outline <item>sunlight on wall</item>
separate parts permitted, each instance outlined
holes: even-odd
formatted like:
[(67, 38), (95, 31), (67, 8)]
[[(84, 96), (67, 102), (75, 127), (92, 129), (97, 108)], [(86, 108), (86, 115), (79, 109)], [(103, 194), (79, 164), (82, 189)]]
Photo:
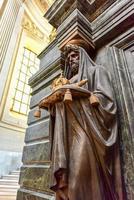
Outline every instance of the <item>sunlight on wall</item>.
[(13, 102), (11, 110), (18, 113), (22, 114), (27, 115), (29, 111), (30, 99), (30, 95), (31, 89), (29, 85), (28, 86), (28, 81), (31, 76), (39, 69), (39, 64), (40, 62), (35, 53), (26, 48), (24, 48), (21, 62), (20, 68), (18, 72), (17, 83), (16, 82), (15, 92), (13, 100)]
[[(24, 60), (23, 58), (24, 48), (29, 50), (37, 55), (41, 53), (43, 49), (47, 46), (50, 41), (49, 35), (50, 35), (52, 28), (45, 19), (41, 16), (43, 18), (37, 18), (38, 15), (36, 16), (38, 9), (36, 12), (34, 5), (30, 7), (28, 6), (34, 1), (27, 1), (25, 2), (30, 4), (23, 6), (24, 11), (23, 14), (22, 12), (23, 16), (21, 19), (20, 24), (21, 27), (17, 29), (19, 32), (16, 44), (16, 48), (14, 49), (14, 53), (11, 65), (12, 70), (11, 75), (9, 78), (10, 80), (10, 87), (6, 88), (8, 89), (8, 96), (6, 97), (6, 101), (3, 114), (3, 120), (7, 123), (11, 125), (16, 128), (25, 129), (27, 126), (27, 115), (29, 111), (30, 98), (29, 98), (31, 91), (30, 85), (29, 87), (28, 84), (28, 80), (39, 68), (39, 61), (38, 64), (38, 68), (36, 65), (36, 69), (32, 69), (34, 68), (29, 66), (34, 65), (29, 63), (33, 61), (28, 61), (28, 65), (29, 71), (28, 69), (27, 71), (26, 64), (24, 68), (24, 63), (22, 63), (26, 61), (26, 57)], [(32, 70), (32, 74), (31, 74), (30, 70)], [(37, 63), (37, 59), (36, 62), (34, 63)], [(12, 42), (14, 42), (13, 39)]]
[(18, 116), (18, 114), (27, 115), (29, 111), (30, 100), (31, 96), (30, 97), (31, 89), (29, 85), (28, 86), (28, 81), (30, 77), (38, 71), (40, 62), (37, 56), (40, 52), (42, 49), (44, 45), (38, 41), (31, 37), (24, 31), (21, 44), (18, 52), (19, 56), (18, 54), (16, 62), (17, 69), (14, 75), (16, 77), (16, 81), (14, 83), (14, 91), (11, 102), (11, 107), (10, 111), (13, 113), (15, 111), (14, 116)]
[(37, 54), (37, 55), (44, 49), (45, 43), (45, 42), (40, 41), (40, 42), (31, 37), (27, 37), (25, 41), (25, 47), (30, 50)]

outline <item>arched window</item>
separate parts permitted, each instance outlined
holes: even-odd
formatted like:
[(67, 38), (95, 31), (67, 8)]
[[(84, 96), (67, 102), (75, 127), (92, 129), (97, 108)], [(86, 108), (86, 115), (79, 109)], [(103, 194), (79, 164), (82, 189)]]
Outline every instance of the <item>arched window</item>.
[(31, 89), (29, 85), (28, 86), (28, 81), (31, 76), (39, 69), (39, 62), (40, 62), (35, 53), (26, 48), (24, 48), (23, 53), (22, 59), (18, 76), (17, 81), (16, 87), (15, 89), (15, 93), (13, 98), (13, 102), (11, 110), (18, 113), (25, 115), (29, 114), (28, 113), (30, 101), (30, 95)]

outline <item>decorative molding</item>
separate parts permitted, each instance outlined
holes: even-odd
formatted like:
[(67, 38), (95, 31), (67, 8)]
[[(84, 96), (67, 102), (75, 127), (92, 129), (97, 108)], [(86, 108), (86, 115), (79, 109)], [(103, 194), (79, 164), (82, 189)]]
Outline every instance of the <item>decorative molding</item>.
[(120, 138), (121, 144), (122, 162), (122, 166), (124, 178), (127, 194), (127, 199), (132, 200), (134, 196), (134, 188), (133, 184), (134, 178), (133, 171), (134, 167), (133, 162), (134, 164), (134, 138), (133, 134), (134, 126), (134, 119), (133, 115), (134, 109), (134, 93), (133, 95), (134, 87), (134, 79), (133, 60), (133, 56), (131, 51), (132, 49), (132, 35), (134, 36), (131, 29), (129, 31), (117, 38), (113, 42), (108, 45), (108, 57), (109, 57), (112, 64), (114, 75), (115, 82), (114, 87), (118, 106), (119, 128)]
[(45, 39), (44, 35), (35, 24), (35, 23), (32, 22), (28, 17), (29, 16), (24, 16), (22, 23), (23, 30), (24, 29), (27, 31), (33, 36), (43, 41)]
[[(116, 1), (94, 20), (92, 22), (80, 11), (79, 7), (75, 9), (76, 5), (71, 5), (69, 3), (70, 2), (75, 2), (71, 0), (69, 0), (67, 5), (67, 0), (58, 0), (60, 1), (55, 1), (53, 5), (46, 14), (45, 16), (50, 20), (48, 21), (54, 25), (58, 26), (59, 22), (61, 25), (58, 27), (57, 32), (57, 37), (60, 38), (59, 41), (59, 46), (62, 46), (62, 42), (64, 45), (64, 41), (69, 39), (69, 40), (75, 37), (83, 37), (85, 40), (90, 41), (90, 45), (94, 48), (99, 48), (107, 42), (107, 43), (114, 38), (134, 25), (134, 18), (133, 9), (134, 5), (132, 1), (130, 0), (124, 0), (120, 1), (118, 0)], [(58, 15), (58, 9), (61, 10), (61, 8), (67, 9), (67, 11), (64, 10), (59, 13), (61, 15)], [(70, 8), (69, 12), (71, 12), (70, 16), (68, 13), (68, 8), (64, 7), (66, 5), (70, 6)], [(63, 15), (68, 15), (67, 18)], [(59, 6), (58, 8), (56, 7)]]
[(46, 5), (49, 6), (51, 6), (54, 1), (55, 0), (38, 0), (41, 4), (42, 5), (46, 7)]
[(71, 39), (79, 37), (85, 40), (89, 45), (90, 49), (94, 49), (95, 48), (94, 45), (92, 38), (92, 35), (91, 24), (78, 9), (75, 9), (64, 22), (64, 26), (59, 26), (57, 30), (57, 37), (60, 49), (64, 46), (67, 41), (71, 40)]
[(47, 1), (45, 0), (35, 0), (35, 3), (38, 7), (42, 13), (43, 14), (47, 11), (49, 6)]
[(56, 38), (57, 34), (56, 30), (57, 29), (53, 28), (49, 36), (49, 43), (50, 43)]
[(114, 46), (121, 49), (125, 50), (130, 49), (130, 46), (134, 45), (134, 40), (133, 42), (134, 38), (134, 27), (131, 28), (123, 34), (122, 34), (115, 39), (107, 45), (110, 46)]
[[(106, 40), (106, 34), (108, 39), (112, 40), (111, 39), (116, 36), (123, 32), (125, 32), (125, 29), (129, 29), (128, 28), (133, 26), (134, 24), (134, 12), (133, 14), (134, 5), (132, 1), (130, 0), (121, 0), (123, 1), (116, 2), (112, 5), (103, 13), (92, 22), (92, 29), (93, 41), (97, 44), (98, 44), (103, 40), (101, 39)], [(112, 35), (108, 34), (112, 31)], [(126, 22), (126, 23), (123, 22), (127, 21)], [(113, 31), (114, 28), (114, 33)]]
[(46, 13), (44, 16), (44, 17), (48, 19), (49, 23), (53, 25), (56, 28), (68, 17), (73, 10), (77, 9), (91, 22), (94, 20), (109, 7), (113, 3), (117, 1), (117, 0), (82, 0), (84, 1), (78, 0), (56, 0)]
[(96, 0), (87, 0), (87, 3), (88, 1), (90, 5), (94, 3)]
[(37, 0), (29, 0), (31, 1), (25, 1), (24, 5), (23, 6), (25, 10), (27, 16), (37, 27), (41, 32), (42, 33), (46, 36), (44, 37), (49, 37), (50, 33), (52, 29), (52, 27), (44, 17), (43, 19), (43, 14), (40, 9), (38, 5), (37, 4), (37, 3), (39, 0), (35, 1)]
[[(44, 69), (40, 69), (36, 74), (29, 79), (29, 85), (33, 88), (34, 88), (33, 92), (34, 92), (38, 89), (36, 88), (35, 90), (35, 86), (42, 82), (44, 79), (45, 81), (45, 83), (48, 83), (48, 80), (45, 80), (46, 79), (50, 76), (55, 72), (59, 70), (60, 68), (61, 70), (61, 60), (60, 58), (58, 59), (53, 63), (52, 63), (50, 67), (49, 65), (49, 68)], [(54, 78), (53, 76), (52, 79)], [(60, 74), (59, 72), (58, 74)]]

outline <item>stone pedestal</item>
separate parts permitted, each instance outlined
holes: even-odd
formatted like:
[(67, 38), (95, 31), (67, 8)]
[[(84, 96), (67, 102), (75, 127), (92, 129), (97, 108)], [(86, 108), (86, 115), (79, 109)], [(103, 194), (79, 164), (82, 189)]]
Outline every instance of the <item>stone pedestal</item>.
[(47, 111), (43, 110), (40, 119), (34, 118), (33, 114), (39, 102), (50, 90), (50, 85), (53, 79), (59, 75), (62, 67), (62, 48), (70, 39), (81, 38), (85, 40), (90, 46), (89, 54), (96, 63), (103, 65), (106, 69), (110, 71), (113, 77), (113, 85), (115, 92), (118, 108), (119, 132), (120, 141), (121, 159), (122, 174), (125, 185), (124, 191), (125, 191), (126, 199), (134, 199), (133, 192), (134, 190), (133, 185), (134, 175), (132, 166), (134, 161), (133, 157), (134, 153), (133, 149), (134, 147), (133, 142), (134, 120), (133, 114), (134, 112), (134, 97), (133, 93), (134, 85), (134, 76), (132, 64), (133, 60), (133, 53), (134, 47), (132, 46), (133, 36), (132, 28), (134, 21), (134, 17), (132, 12), (133, 6), (133, 2), (130, 0), (79, 0), (59, 0), (54, 2), (54, 3), (45, 15), (48, 20), (57, 30), (57, 38), (38, 56), (41, 60), (40, 69), (30, 80), (29, 83), (33, 89), (28, 120), (28, 127), (26, 131), (25, 144), (23, 155), (23, 165), (21, 169), (20, 180), (20, 188), (18, 192), (17, 200), (32, 199), (40, 200), (51, 199), (53, 198), (53, 193), (49, 189), (49, 178), (50, 168), (49, 151), (50, 147), (49, 142), (49, 115)]

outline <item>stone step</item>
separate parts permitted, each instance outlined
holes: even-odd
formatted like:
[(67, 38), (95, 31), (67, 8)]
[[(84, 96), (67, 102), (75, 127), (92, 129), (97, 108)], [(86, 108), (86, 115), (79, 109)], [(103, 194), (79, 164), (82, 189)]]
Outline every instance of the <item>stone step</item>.
[(2, 184), (7, 185), (18, 185), (18, 180), (12, 180), (0, 179), (0, 185), (4, 185)]
[(19, 177), (20, 171), (19, 170), (17, 171), (10, 172), (11, 175), (18, 175)]
[(15, 194), (17, 192), (17, 188), (9, 188), (11, 189), (6, 188), (2, 188), (1, 190), (0, 188), (0, 192), (4, 192), (6, 195), (9, 191), (11, 194)]
[(0, 191), (0, 197), (5, 195), (6, 196), (15, 196), (17, 194), (17, 190), (15, 191), (8, 191), (5, 193), (4, 191)]
[(19, 187), (19, 185), (15, 184), (17, 185), (8, 185), (2, 184), (4, 185), (0, 185), (0, 191), (2, 191), (4, 189), (18, 189)]
[(14, 175), (10, 174), (11, 175), (6, 175), (1, 178), (3, 179), (5, 179), (8, 180), (6, 179), (11, 180), (18, 180), (19, 178), (19, 176), (18, 175)]
[(17, 190), (12, 191), (8, 190), (6, 191), (0, 191), (0, 197), (5, 195), (6, 196), (15, 196), (17, 194)]
[(0, 200), (16, 200), (16, 195), (12, 196), (3, 196), (1, 197), (0, 195)]
[(6, 192), (0, 192), (0, 200), (16, 200), (17, 191), (16, 193), (14, 192), (15, 193), (8, 192), (4, 193)]
[(19, 175), (20, 171), (18, 170), (14, 171), (9, 173), (11, 174), (3, 176), (0, 180), (0, 200), (16, 200), (17, 191), (19, 187), (18, 180), (19, 182)]

